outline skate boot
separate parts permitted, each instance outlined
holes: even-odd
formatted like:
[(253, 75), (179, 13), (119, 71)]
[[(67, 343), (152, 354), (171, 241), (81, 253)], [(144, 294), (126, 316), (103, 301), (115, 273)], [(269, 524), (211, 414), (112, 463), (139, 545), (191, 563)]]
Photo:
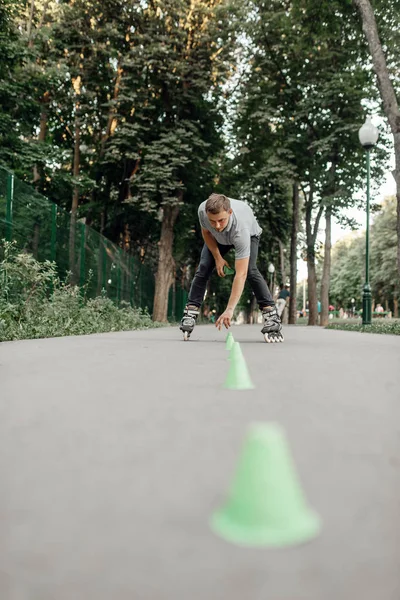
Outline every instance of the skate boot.
[(190, 305), (185, 307), (183, 316), (181, 321), (180, 328), (183, 332), (184, 340), (185, 341), (189, 340), (190, 335), (192, 332), (196, 323), (197, 318), (199, 314), (199, 308), (193, 305)]
[(263, 322), (264, 322), (262, 330), (261, 330), (267, 343), (274, 343), (283, 342), (284, 338), (282, 332), (282, 327), (280, 318), (277, 311), (276, 307), (267, 307), (262, 310)]

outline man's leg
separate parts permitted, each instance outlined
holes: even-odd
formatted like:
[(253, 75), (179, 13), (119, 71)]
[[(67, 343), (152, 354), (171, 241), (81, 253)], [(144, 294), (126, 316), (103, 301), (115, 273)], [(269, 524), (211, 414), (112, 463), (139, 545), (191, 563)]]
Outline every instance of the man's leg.
[(267, 342), (279, 342), (283, 341), (283, 336), (281, 332), (282, 328), (281, 321), (279, 316), (272, 296), (265, 280), (262, 276), (257, 267), (257, 261), (259, 241), (258, 237), (251, 237), (251, 249), (248, 272), (247, 278), (251, 286), (263, 315), (263, 325), (262, 332)]
[[(204, 244), (201, 255), (199, 264), (190, 288), (188, 299), (181, 322), (180, 328), (184, 333), (184, 340), (188, 339), (194, 328), (199, 312), (200, 307), (203, 301), (206, 289), (207, 283), (215, 266), (215, 260), (208, 247)], [(218, 244), (221, 255), (223, 256), (230, 250), (231, 246), (223, 246)]]
[(215, 259), (205, 243), (201, 253), (199, 264), (196, 271), (190, 288), (187, 305), (200, 307), (203, 301), (206, 289), (207, 283), (215, 266)]
[(265, 280), (261, 274), (257, 266), (258, 248), (260, 239), (254, 236), (251, 239), (251, 247), (247, 279), (255, 295), (261, 311), (262, 310), (267, 307), (274, 307), (275, 304), (269, 289)]
[[(215, 259), (205, 243), (201, 253), (200, 261), (192, 282), (188, 298), (187, 306), (195, 306), (199, 308), (203, 301), (208, 281), (215, 266)], [(218, 245), (221, 255), (224, 256), (231, 248), (231, 246)]]

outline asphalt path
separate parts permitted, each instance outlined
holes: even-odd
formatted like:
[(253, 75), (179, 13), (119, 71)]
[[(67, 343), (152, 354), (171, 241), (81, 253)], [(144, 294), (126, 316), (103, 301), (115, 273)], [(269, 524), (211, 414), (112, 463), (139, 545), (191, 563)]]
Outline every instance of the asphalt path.
[[(144, 331), (4, 343), (0, 344), (0, 600), (400, 600), (400, 337), (332, 331), (308, 327), (285, 327), (285, 344), (266, 344), (257, 326), (233, 326), (234, 338), (239, 341), (256, 389), (234, 392), (222, 388), (228, 370), (225, 334), (210, 326), (198, 326), (189, 342), (184, 343), (178, 330), (172, 327)], [(247, 429), (253, 422), (278, 422), (285, 430), (306, 497), (324, 522), (320, 537), (306, 544), (286, 549), (243, 548), (223, 541), (210, 530), (209, 518), (226, 497)]]

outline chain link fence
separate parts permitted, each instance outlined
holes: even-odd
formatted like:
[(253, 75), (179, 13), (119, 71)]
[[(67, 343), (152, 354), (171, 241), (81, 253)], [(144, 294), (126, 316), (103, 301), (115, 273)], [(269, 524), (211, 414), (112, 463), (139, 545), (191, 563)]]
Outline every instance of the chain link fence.
[[(56, 263), (60, 278), (65, 279), (68, 275), (73, 282), (86, 289), (86, 297), (95, 297), (104, 294), (119, 305), (123, 302), (146, 310), (151, 314), (153, 306), (155, 286), (154, 274), (150, 268), (135, 255), (125, 252), (118, 246), (91, 228), (79, 221), (74, 222), (70, 214), (37, 192), (30, 186), (21, 181), (4, 168), (0, 168), (0, 238), (9, 241), (15, 240), (21, 250), (31, 253), (39, 261), (49, 260)], [(186, 291), (174, 284), (169, 293), (168, 314), (169, 320), (176, 321), (180, 320), (187, 297)]]

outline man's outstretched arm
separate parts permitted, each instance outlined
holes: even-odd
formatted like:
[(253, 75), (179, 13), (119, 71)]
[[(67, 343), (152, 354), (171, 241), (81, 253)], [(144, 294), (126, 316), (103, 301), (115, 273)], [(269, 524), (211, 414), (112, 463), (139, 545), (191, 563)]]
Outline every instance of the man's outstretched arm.
[(249, 261), (249, 257), (241, 259), (237, 259), (235, 262), (235, 269), (236, 271), (232, 286), (231, 292), (227, 307), (215, 323), (219, 330), (224, 324), (227, 329), (230, 327), (234, 311), (242, 295), (247, 276)]

